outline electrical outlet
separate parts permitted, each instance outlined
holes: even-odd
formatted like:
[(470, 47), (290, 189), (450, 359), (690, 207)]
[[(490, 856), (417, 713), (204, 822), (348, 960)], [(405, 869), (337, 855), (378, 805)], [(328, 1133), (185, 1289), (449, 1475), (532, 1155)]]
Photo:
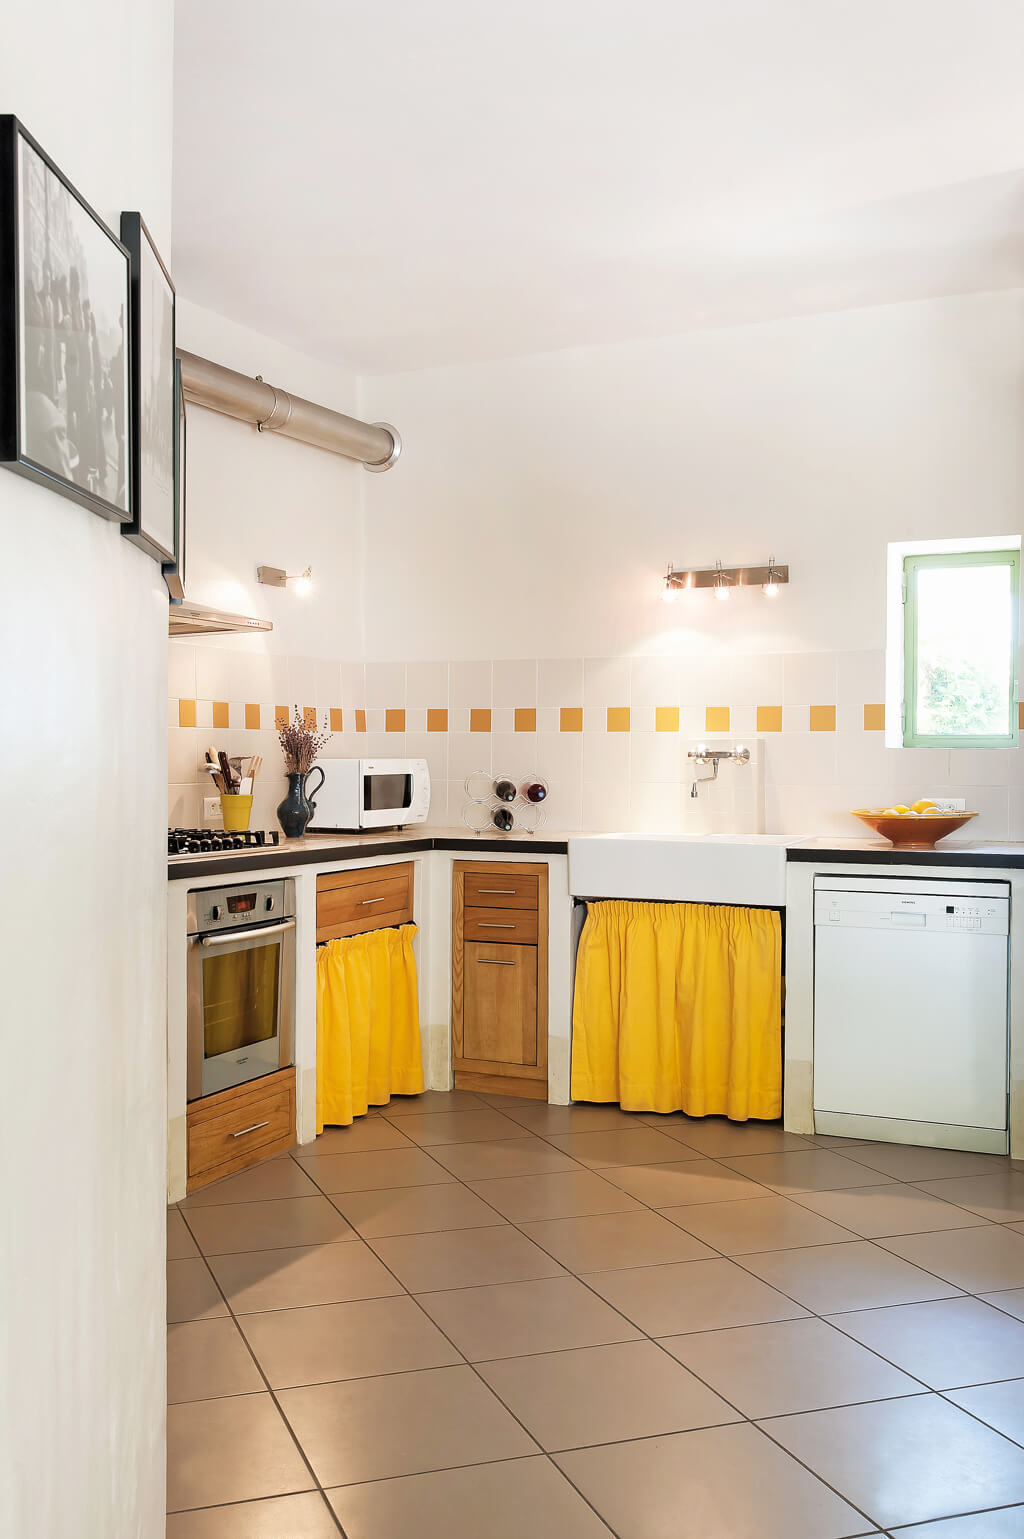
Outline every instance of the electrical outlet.
[(212, 797), (205, 797), (203, 800), (203, 813), (204, 821), (210, 821), (218, 819), (221, 815), (222, 808), (219, 795)]
[(936, 808), (939, 812), (950, 813), (966, 812), (966, 800), (962, 798), (936, 798), (935, 801)]

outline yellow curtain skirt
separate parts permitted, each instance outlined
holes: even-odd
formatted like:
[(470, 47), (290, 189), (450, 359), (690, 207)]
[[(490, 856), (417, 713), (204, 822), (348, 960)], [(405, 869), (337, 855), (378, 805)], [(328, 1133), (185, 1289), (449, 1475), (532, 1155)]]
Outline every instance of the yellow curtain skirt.
[(781, 1001), (782, 948), (780, 915), (770, 910), (707, 905), (613, 901), (591, 904), (580, 939), (574, 995), (571, 1092), (574, 1099), (618, 1103), (626, 1110), (681, 1111), (694, 1117), (721, 1113), (735, 1120), (778, 1118), (782, 1109)]
[(392, 1094), (417, 1094), (424, 1089), (415, 958), (412, 943), (418, 927), (409, 924), (330, 941), (317, 950), (317, 1133), (326, 1125), (347, 1125), (373, 1105), (386, 1104)]

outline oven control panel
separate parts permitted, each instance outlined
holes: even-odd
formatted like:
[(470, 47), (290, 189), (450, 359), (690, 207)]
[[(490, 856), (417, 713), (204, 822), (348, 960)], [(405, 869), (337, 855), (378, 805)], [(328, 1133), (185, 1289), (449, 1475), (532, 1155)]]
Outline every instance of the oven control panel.
[(188, 934), (198, 935), (224, 930), (245, 928), (273, 923), (295, 916), (294, 882), (291, 878), (190, 891), (188, 895)]

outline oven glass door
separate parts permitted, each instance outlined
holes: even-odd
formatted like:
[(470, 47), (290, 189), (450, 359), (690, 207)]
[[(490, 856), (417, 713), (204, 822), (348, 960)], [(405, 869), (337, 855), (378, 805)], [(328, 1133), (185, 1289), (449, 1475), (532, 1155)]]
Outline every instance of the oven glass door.
[(201, 1058), (201, 1089), (190, 1088), (190, 1095), (213, 1093), (275, 1071), (287, 1060), (281, 1053), (287, 964), (294, 933), (294, 921), (257, 930), (217, 933), (200, 938), (195, 946), (197, 998), (192, 1001), (197, 1018), (193, 1025), (193, 1060)]

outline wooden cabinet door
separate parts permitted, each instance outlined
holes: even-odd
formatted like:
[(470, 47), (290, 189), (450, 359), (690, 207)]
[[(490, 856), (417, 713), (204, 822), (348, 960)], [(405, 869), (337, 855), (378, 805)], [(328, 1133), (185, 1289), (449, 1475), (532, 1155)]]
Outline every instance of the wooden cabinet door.
[(466, 941), (465, 946), (465, 970), (462, 1053), (463, 1058), (489, 1063), (493, 1067), (511, 1065), (536, 1068), (538, 1055), (537, 1012), (537, 952), (535, 946)]

